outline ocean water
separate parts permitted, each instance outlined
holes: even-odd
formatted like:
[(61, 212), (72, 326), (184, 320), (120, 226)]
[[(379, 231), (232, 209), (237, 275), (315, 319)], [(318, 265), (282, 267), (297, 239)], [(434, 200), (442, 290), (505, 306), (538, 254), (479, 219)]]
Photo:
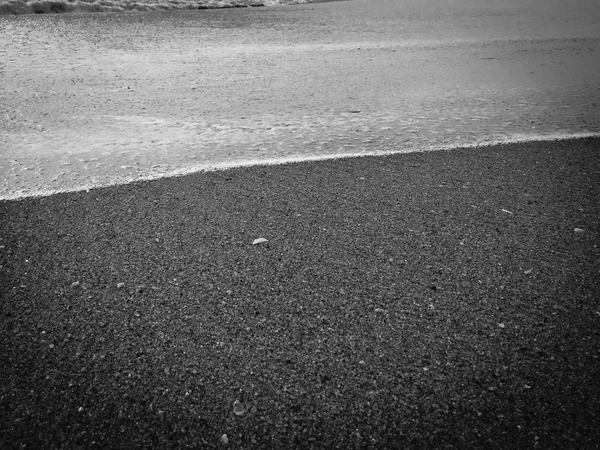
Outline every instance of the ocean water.
[(507, 0), (500, 2), (473, 0), (449, 0), (443, 3), (412, 0), (353, 0), (274, 7), (83, 14), (0, 15), (0, 198), (11, 199), (175, 175), (221, 167), (357, 155), (420, 151), (521, 140), (593, 135), (600, 134), (600, 10), (587, 0), (547, 0), (541, 12), (538, 0)]
[(83, 12), (112, 12), (135, 11), (154, 11), (206, 9), (245, 7), (252, 7), (289, 5), (306, 3), (311, 0), (0, 0), (0, 14), (27, 14)]

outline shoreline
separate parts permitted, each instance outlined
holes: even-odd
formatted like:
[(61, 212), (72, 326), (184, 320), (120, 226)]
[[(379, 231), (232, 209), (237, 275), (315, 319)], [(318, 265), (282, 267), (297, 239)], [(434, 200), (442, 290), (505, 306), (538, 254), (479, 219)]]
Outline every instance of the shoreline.
[[(460, 448), (593, 448), (600, 438), (597, 424), (600, 413), (598, 308), (600, 212), (600, 138), (535, 142), (466, 149), (237, 168), (46, 197), (0, 202), (1, 267), (0, 376), (0, 407), (2, 446), (114, 448), (222, 448), (225, 434), (230, 448), (438, 448), (450, 445)], [(261, 236), (268, 243), (252, 245)]]
[(552, 142), (567, 141), (575, 139), (596, 138), (600, 137), (600, 133), (590, 132), (580, 132), (582, 133), (545, 134), (528, 136), (518, 135), (509, 139), (485, 141), (472, 144), (460, 144), (440, 145), (422, 148), (408, 148), (400, 150), (351, 152), (316, 155), (291, 155), (287, 157), (278, 157), (225, 162), (205, 163), (201, 165), (163, 171), (150, 172), (146, 174), (137, 174), (133, 176), (108, 176), (106, 180), (87, 184), (78, 184), (60, 189), (52, 188), (33, 190), (23, 190), (0, 195), (0, 202), (7, 201), (18, 201), (28, 198), (38, 198), (73, 192), (88, 192), (92, 190), (125, 185), (135, 183), (216, 171), (229, 170), (244, 167), (262, 167), (316, 161), (338, 160), (348, 158), (374, 157), (413, 153), (422, 153), (436, 151), (450, 151), (464, 149), (482, 149), (492, 146), (518, 144), (533, 142)]

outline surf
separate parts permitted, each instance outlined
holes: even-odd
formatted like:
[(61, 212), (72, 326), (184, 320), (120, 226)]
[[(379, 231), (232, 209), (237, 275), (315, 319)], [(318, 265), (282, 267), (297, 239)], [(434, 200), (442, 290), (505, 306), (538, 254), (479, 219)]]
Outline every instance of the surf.
[(267, 7), (308, 3), (308, 0), (157, 0), (47, 0), (11, 0), (7, 1), (0, 1), (0, 15), (17, 14), (38, 14), (71, 13), (114, 12), (155, 11), (236, 8)]

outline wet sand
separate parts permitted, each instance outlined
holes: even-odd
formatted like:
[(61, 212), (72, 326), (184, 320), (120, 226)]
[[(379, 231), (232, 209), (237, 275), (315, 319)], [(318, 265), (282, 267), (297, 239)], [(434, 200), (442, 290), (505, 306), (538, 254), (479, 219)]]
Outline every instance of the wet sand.
[(447, 146), (545, 136), (559, 136), (600, 132), (598, 43), (600, 38), (599, 12), (584, 1), (567, 4), (546, 1), (542, 15), (535, 0), (484, 5), (466, 0), (447, 2), (445, 11), (425, 2), (386, 0), (353, 0), (286, 7), (215, 11), (59, 15), (0, 17), (0, 59), (3, 63), (0, 113), (0, 198), (12, 198), (155, 177), (217, 165), (231, 165), (276, 158), (308, 158), (351, 153), (405, 152)]

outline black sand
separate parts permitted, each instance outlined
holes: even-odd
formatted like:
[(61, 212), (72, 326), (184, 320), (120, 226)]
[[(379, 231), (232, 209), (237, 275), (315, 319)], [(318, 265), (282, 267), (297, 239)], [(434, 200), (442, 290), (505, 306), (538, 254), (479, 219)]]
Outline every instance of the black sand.
[[(0, 448), (221, 448), (226, 433), (229, 448), (598, 448), (600, 408), (600, 139), (577, 140), (238, 169), (1, 204)], [(245, 403), (245, 414), (234, 414), (234, 401)], [(251, 245), (260, 236), (269, 240), (267, 244)]]

